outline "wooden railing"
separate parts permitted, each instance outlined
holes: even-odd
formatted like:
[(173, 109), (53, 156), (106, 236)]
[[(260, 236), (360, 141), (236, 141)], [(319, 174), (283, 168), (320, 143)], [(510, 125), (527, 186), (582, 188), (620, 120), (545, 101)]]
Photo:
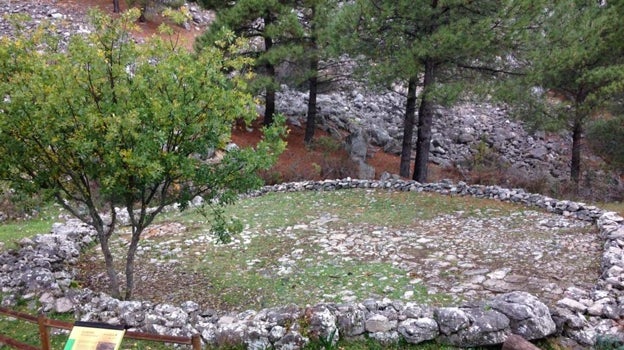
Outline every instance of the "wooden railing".
[[(58, 320), (50, 319), (42, 315), (35, 316), (0, 307), (0, 315), (5, 315), (13, 317), (23, 321), (38, 324), (41, 343), (41, 348), (26, 344), (4, 335), (0, 333), (0, 342), (19, 350), (51, 350), (50, 341), (50, 328), (70, 330), (74, 327), (73, 323)], [(170, 343), (187, 345), (191, 345), (193, 350), (201, 350), (201, 341), (200, 337), (197, 333), (191, 337), (184, 337), (160, 335), (130, 331), (127, 331), (124, 336), (124, 339), (142, 340), (166, 343)]]

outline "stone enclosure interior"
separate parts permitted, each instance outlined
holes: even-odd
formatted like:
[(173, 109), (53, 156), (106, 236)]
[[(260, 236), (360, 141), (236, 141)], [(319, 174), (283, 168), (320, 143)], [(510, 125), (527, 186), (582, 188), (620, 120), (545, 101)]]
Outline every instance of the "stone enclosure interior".
[(590, 346), (600, 337), (621, 337), (624, 311), (624, 219), (613, 213), (580, 203), (559, 200), (515, 189), (507, 189), (496, 186), (481, 186), (447, 182), (428, 184), (393, 179), (384, 181), (346, 179), (291, 183), (269, 186), (249, 195), (256, 196), (271, 192), (314, 191), (330, 191), (360, 188), (399, 191), (434, 192), (442, 194), (488, 198), (519, 203), (575, 219), (595, 223), (604, 244), (600, 269), (601, 276), (590, 290), (570, 286), (551, 308), (533, 295), (521, 290), (499, 294), (491, 298), (455, 306), (437, 307), (389, 299), (367, 300), (342, 304), (328, 303), (305, 307), (293, 305), (236, 313), (224, 311), (202, 310), (195, 301), (187, 301), (178, 306), (140, 301), (119, 301), (103, 293), (71, 288), (73, 278), (71, 265), (76, 262), (82, 250), (95, 239), (92, 230), (75, 220), (53, 225), (52, 232), (21, 242), (21, 250), (14, 252), (3, 252), (0, 256), (0, 282), (3, 287), (3, 305), (11, 306), (21, 299), (39, 301), (42, 311), (74, 312), (80, 320), (123, 324), (134, 329), (162, 334), (186, 336), (199, 333), (204, 343), (213, 345), (242, 344), (251, 349), (294, 349), (303, 347), (312, 339), (336, 340), (366, 335), (382, 342), (395, 342), (402, 338), (411, 344), (431, 340), (455, 346), (473, 346), (501, 344), (513, 333), (528, 339), (537, 339), (556, 334), (568, 337), (583, 345)]

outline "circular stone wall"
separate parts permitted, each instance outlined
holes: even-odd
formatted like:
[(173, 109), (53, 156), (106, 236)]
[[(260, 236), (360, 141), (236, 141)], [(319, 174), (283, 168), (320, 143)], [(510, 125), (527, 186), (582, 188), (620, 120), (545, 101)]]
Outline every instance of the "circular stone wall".
[[(15, 254), (4, 253), (0, 257), (3, 304), (10, 305), (22, 298), (41, 301), (43, 310), (74, 311), (83, 319), (125, 324), (137, 329), (177, 335), (201, 333), (205, 342), (215, 344), (235, 343), (260, 344), (282, 348), (288, 344), (304, 344), (308, 339), (330, 335), (353, 336), (364, 333), (382, 341), (394, 341), (401, 337), (413, 343), (435, 338), (444, 343), (459, 345), (480, 345), (500, 343), (510, 334), (515, 333), (531, 339), (545, 336), (557, 330), (583, 344), (593, 344), (597, 334), (618, 334), (624, 312), (622, 290), (624, 286), (623, 219), (613, 213), (606, 213), (594, 207), (568, 201), (560, 201), (539, 195), (492, 186), (471, 186), (461, 183), (420, 184), (412, 181), (370, 181), (345, 179), (341, 180), (285, 184), (267, 187), (253, 194), (309, 190), (324, 191), (354, 188), (376, 188), (397, 191), (429, 191), (452, 195), (467, 195), (520, 203), (541, 208), (552, 213), (596, 223), (604, 248), (601, 265), (601, 277), (594, 286), (567, 287), (559, 300), (552, 301), (550, 310), (530, 294), (519, 292), (504, 293), (492, 298), (453, 307), (432, 307), (409, 302), (386, 300), (366, 300), (359, 303), (325, 304), (304, 308), (294, 306), (236, 313), (201, 310), (196, 303), (189, 301), (177, 306), (134, 301), (117, 301), (102, 293), (69, 288), (73, 276), (67, 269), (67, 261), (75, 260), (80, 250), (92, 239), (87, 229), (57, 225), (53, 233), (21, 242), (23, 248)], [(508, 283), (528, 277), (512, 273), (505, 268), (480, 271), (467, 267), (461, 274), (478, 278)], [(438, 262), (461, 260), (460, 254), (439, 253)], [(532, 311), (527, 316), (533, 326), (528, 328), (519, 318), (518, 308)], [(544, 227), (557, 226), (561, 221), (553, 217)], [(325, 248), (329, 251), (338, 246), (328, 239)], [(426, 237), (413, 237), (426, 247)], [(473, 227), (470, 232), (486, 232)]]

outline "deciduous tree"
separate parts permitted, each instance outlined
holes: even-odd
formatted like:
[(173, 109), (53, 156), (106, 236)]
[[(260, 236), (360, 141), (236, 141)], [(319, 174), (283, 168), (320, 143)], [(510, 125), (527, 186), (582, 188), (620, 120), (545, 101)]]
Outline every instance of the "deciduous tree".
[[(196, 55), (156, 37), (144, 45), (135, 44), (128, 33), (139, 14), (136, 9), (113, 19), (96, 12), (92, 14), (95, 29), (89, 37), (73, 36), (66, 51), (58, 51), (59, 38), (42, 28), (31, 35), (23, 35), (16, 39), (2, 38), (0, 44), (0, 143), (0, 178), (9, 182), (16, 190), (32, 193), (42, 191), (55, 199), (62, 207), (95, 229), (104, 255), (112, 295), (120, 298), (122, 289), (114, 265), (114, 257), (108, 245), (118, 223), (117, 205), (128, 210), (132, 234), (125, 260), (125, 298), (131, 298), (134, 284), (134, 257), (142, 232), (166, 206), (176, 203), (184, 205), (197, 195), (203, 196), (209, 204), (225, 205), (234, 201), (238, 194), (260, 185), (257, 170), (269, 167), (285, 146), (281, 138), (284, 131), (279, 120), (264, 131), (264, 139), (253, 148), (240, 148), (229, 151), (219, 160), (205, 159), (210, 152), (223, 149), (229, 141), (233, 123), (241, 118), (248, 122), (256, 117), (254, 99), (246, 90), (247, 66), (253, 62), (242, 58), (229, 58), (220, 47), (206, 47)], [(221, 45), (233, 44), (232, 35), (222, 38)]]

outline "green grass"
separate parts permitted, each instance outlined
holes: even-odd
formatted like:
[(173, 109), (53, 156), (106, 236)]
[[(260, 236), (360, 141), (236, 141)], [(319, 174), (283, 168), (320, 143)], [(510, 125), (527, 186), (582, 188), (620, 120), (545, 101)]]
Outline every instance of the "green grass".
[(597, 207), (608, 211), (613, 211), (619, 213), (620, 216), (624, 217), (624, 202), (612, 202), (608, 203), (600, 203), (596, 204)]
[[(11, 317), (0, 315), (0, 334), (29, 345), (41, 348), (41, 343), (38, 326), (39, 325)], [(120, 349), (125, 350), (166, 350), (174, 348), (174, 346), (154, 341), (140, 341), (129, 339), (123, 339)], [(50, 343), (51, 349), (63, 349), (69, 337), (69, 331), (54, 328), (50, 328)], [(71, 314), (58, 314), (52, 313), (45, 316), (48, 318), (72, 323), (75, 321)], [(14, 309), (19, 312), (34, 314), (31, 310), (23, 305)], [(8, 350), (13, 348), (5, 345), (0, 345), (0, 350)]]
[(17, 221), (0, 225), (0, 242), (3, 242), (9, 245), (14, 244), (23, 238), (32, 237), (37, 234), (45, 233), (49, 232), (54, 220), (50, 219), (44, 219), (40, 220)]
[[(2, 315), (0, 315), (0, 334), (10, 337), (18, 341), (34, 346), (39, 347), (41, 346), (38, 325), (14, 318)], [(62, 349), (66, 340), (67, 340), (68, 332), (59, 330), (51, 330), (51, 349)], [(70, 315), (63, 315), (55, 314), (48, 317), (64, 321), (73, 321), (70, 317)], [(23, 306), (17, 309), (17, 311), (34, 314), (34, 313)], [(11, 349), (7, 346), (0, 346), (0, 349)]]
[[(235, 206), (228, 208), (228, 213), (255, 227), (266, 229), (291, 226), (307, 219), (313, 219), (323, 214), (329, 214), (340, 217), (348, 217), (356, 220), (362, 217), (368, 224), (398, 227), (411, 225), (421, 220), (427, 220), (442, 215), (461, 212), (466, 216), (484, 216), (493, 213), (500, 215), (508, 215), (514, 212), (522, 211), (524, 207), (505, 202), (468, 197), (455, 197), (430, 193), (401, 192), (378, 190), (344, 190), (340, 191), (279, 193), (270, 193), (263, 196), (239, 201)], [(164, 220), (174, 220), (184, 222), (203, 223), (203, 218), (196, 211), (190, 210), (179, 214), (171, 213), (164, 216)]]
[[(41, 210), (37, 216), (28, 220), (16, 220), (0, 223), (0, 242), (4, 243), (5, 247), (15, 247), (17, 243), (20, 239), (32, 237), (38, 234), (46, 233), (50, 232), (52, 224), (58, 221), (58, 216), (60, 212), (59, 208), (53, 205), (48, 205)], [(2, 246), (0, 244), (0, 250), (2, 250)]]
[[(325, 302), (339, 302), (384, 297), (438, 305), (446, 305), (457, 302), (457, 298), (442, 292), (429, 293), (421, 281), (420, 277), (387, 261), (352, 255), (333, 255), (322, 246), (322, 239), (351, 229), (382, 240), (384, 232), (417, 230), (429, 220), (448, 215), (449, 219), (432, 226), (448, 235), (456, 233), (455, 220), (484, 219), (482, 229), (495, 232), (504, 228), (500, 235), (512, 239), (531, 239), (541, 241), (551, 236), (540, 229), (530, 230), (525, 223), (536, 215), (536, 209), (496, 200), (441, 195), (432, 193), (398, 192), (382, 190), (348, 190), (344, 191), (271, 193), (264, 196), (244, 199), (227, 209), (227, 215), (234, 216), (241, 220), (246, 228), (243, 234), (234, 237), (236, 242), (230, 245), (216, 245), (207, 240), (209, 220), (193, 209), (182, 212), (167, 212), (157, 220), (157, 225), (181, 224), (187, 228), (181, 232), (176, 226), (171, 233), (142, 240), (143, 253), (137, 262), (142, 271), (138, 274), (163, 283), (147, 281), (144, 285), (145, 297), (153, 301), (167, 294), (167, 302), (176, 303), (191, 299), (211, 308), (233, 310), (258, 309), (291, 303), (303, 305)], [(164, 270), (170, 270), (186, 288), (182, 290), (169, 288), (159, 293), (153, 292), (167, 283), (167, 278), (160, 277)], [(427, 257), (427, 250), (422, 248), (413, 249), (406, 246), (399, 251), (416, 256)], [(103, 266), (99, 252), (93, 251), (89, 253), (89, 266)], [(153, 269), (154, 262), (172, 262), (171, 266)], [(121, 241), (116, 248), (119, 253), (126, 247), (127, 241)], [(279, 260), (284, 258), (288, 259), (287, 273), (280, 269), (285, 266)], [(454, 278), (456, 272), (449, 271), (447, 278)], [(314, 223), (325, 220), (324, 224)]]
[[(150, 276), (137, 285), (143, 290), (136, 293), (151, 301), (177, 303), (193, 299), (205, 307), (233, 310), (258, 309), (292, 303), (303, 306), (320, 302), (340, 302), (384, 297), (437, 305), (446, 305), (457, 302), (457, 298), (442, 291), (430, 293), (422, 283), (421, 276), (399, 267), (392, 261), (333, 252), (321, 241), (349, 230), (362, 233), (379, 241), (386, 234), (403, 230), (409, 232), (425, 225), (447, 234), (456, 234), (455, 220), (484, 219), (482, 229), (493, 233), (503, 229), (498, 240), (519, 239), (546, 240), (552, 233), (539, 229), (529, 230), (525, 222), (536, 215), (536, 209), (505, 202), (467, 197), (453, 197), (431, 193), (397, 192), (382, 190), (349, 190), (345, 191), (272, 193), (259, 197), (243, 199), (228, 209), (226, 214), (240, 219), (247, 228), (231, 245), (215, 245), (209, 239), (208, 220), (196, 210), (164, 213), (156, 225), (181, 224), (187, 229), (181, 231), (177, 225), (167, 234), (146, 239), (141, 242), (142, 253), (137, 259), (138, 276)], [(95, 249), (82, 256), (92, 276), (103, 272), (101, 254)], [(427, 257), (427, 248), (402, 247), (399, 252), (418, 257)], [(112, 249), (122, 255), (128, 241), (114, 240)], [(432, 225), (425, 222), (446, 215), (451, 218)], [(172, 276), (186, 288), (181, 289), (169, 286)], [(443, 278), (454, 279), (457, 272), (449, 271)], [(122, 261), (118, 258), (118, 269), (122, 269)], [(374, 246), (372, 250), (384, 249)]]

